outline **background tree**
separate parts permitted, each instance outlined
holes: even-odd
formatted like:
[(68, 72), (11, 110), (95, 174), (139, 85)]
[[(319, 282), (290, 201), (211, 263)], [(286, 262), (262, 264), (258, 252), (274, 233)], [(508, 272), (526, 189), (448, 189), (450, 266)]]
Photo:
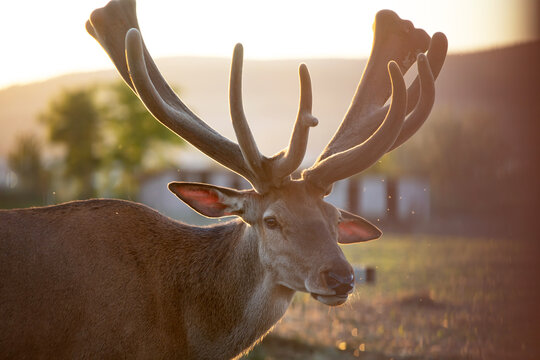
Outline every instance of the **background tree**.
[(79, 199), (96, 197), (95, 174), (100, 164), (96, 149), (98, 148), (101, 139), (100, 128), (100, 111), (94, 99), (94, 88), (84, 88), (75, 90), (65, 91), (50, 103), (49, 109), (40, 116), (42, 122), (47, 124), (50, 142), (62, 145), (64, 151), (63, 172), (66, 179), (75, 184), (75, 197)]
[(34, 134), (28, 134), (19, 135), (14, 148), (8, 155), (8, 166), (17, 176), (17, 182), (18, 196), (23, 198), (19, 200), (25, 205), (43, 205), (47, 203), (47, 193), (49, 188), (50, 176), (43, 163), (43, 148), (41, 143)]
[(41, 115), (42, 122), (47, 126), (50, 142), (61, 145), (64, 151), (61, 160), (63, 179), (68, 184), (74, 184), (75, 190), (71, 195), (67, 189), (58, 195), (65, 201), (73, 198), (82, 199), (99, 196), (110, 196), (137, 200), (141, 178), (146, 172), (164, 168), (168, 163), (168, 158), (171, 142), (176, 145), (181, 143), (178, 137), (154, 119), (130, 89), (121, 81), (112, 85), (89, 87), (65, 91), (52, 100), (48, 110)]
[(430, 179), (435, 210), (441, 214), (452, 214), (488, 218), (503, 218), (509, 216), (508, 212), (523, 202), (522, 198), (529, 195), (519, 185), (520, 178), (526, 176), (523, 161), (518, 155), (504, 127), (504, 123), (482, 113), (471, 113), (457, 117), (452, 111), (435, 114), (432, 120), (427, 122), (424, 129), (400, 150), (395, 154), (406, 173), (424, 175)]
[(181, 139), (153, 118), (138, 98), (123, 82), (119, 81), (110, 86), (108, 95), (102, 98), (107, 99), (103, 109), (104, 125), (104, 130), (107, 135), (105, 148), (107, 152), (104, 156), (108, 173), (107, 178), (111, 181), (115, 195), (135, 200), (139, 191), (141, 177), (151, 169), (162, 168), (168, 164), (167, 154), (171, 152), (163, 148), (172, 144), (177, 145), (181, 143)]

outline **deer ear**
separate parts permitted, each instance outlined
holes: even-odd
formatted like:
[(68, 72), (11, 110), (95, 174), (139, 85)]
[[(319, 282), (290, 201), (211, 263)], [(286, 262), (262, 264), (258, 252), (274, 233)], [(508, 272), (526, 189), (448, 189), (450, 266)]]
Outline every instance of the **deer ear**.
[(234, 215), (241, 215), (244, 211), (244, 205), (247, 194), (244, 192), (228, 188), (199, 183), (179, 182), (172, 182), (168, 184), (169, 190), (185, 203), (199, 213), (207, 217), (220, 217)]
[(347, 244), (367, 241), (377, 239), (383, 234), (377, 227), (361, 217), (340, 209), (341, 216), (341, 220), (338, 226), (339, 237), (338, 242), (342, 244)]

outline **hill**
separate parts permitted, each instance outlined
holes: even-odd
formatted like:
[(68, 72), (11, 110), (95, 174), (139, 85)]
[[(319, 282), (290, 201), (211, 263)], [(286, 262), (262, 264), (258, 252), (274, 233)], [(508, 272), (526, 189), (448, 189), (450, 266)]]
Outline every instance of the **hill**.
[[(522, 146), (523, 156), (533, 150), (537, 139), (540, 99), (537, 85), (540, 81), (540, 41), (476, 53), (449, 55), (444, 68), (437, 82), (437, 98), (433, 113), (440, 111), (450, 111), (458, 117), (461, 113), (480, 112), (501, 122), (507, 134)], [(246, 61), (244, 73), (244, 101), (246, 113), (262, 151), (269, 155), (285, 146), (297, 111), (298, 91), (297, 68), (300, 60), (283, 60), (279, 61)], [(228, 83), (229, 59), (176, 57), (156, 60), (167, 80), (179, 89), (183, 100), (208, 123), (227, 137), (234, 139), (228, 112)], [(7, 88), (0, 91), (0, 157), (5, 157), (17, 134), (33, 130), (43, 135), (43, 130), (37, 119), (39, 113), (45, 110), (49, 101), (63, 89), (98, 83), (114, 81), (120, 79), (114, 70), (64, 75), (42, 82)], [(305, 60), (311, 71), (314, 91), (314, 113), (320, 120), (320, 125), (311, 132), (308, 156), (313, 158), (320, 152), (337, 127), (348, 106), (365, 65), (365, 60), (321, 59)]]

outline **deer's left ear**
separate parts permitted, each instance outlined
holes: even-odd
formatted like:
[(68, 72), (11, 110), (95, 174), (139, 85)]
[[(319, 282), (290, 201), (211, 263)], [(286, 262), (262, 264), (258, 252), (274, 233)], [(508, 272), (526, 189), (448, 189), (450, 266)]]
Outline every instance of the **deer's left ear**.
[(339, 235), (338, 242), (342, 244), (346, 244), (369, 241), (370, 240), (374, 240), (380, 237), (383, 233), (377, 227), (361, 217), (340, 209), (341, 216), (341, 220), (338, 227)]
[(234, 215), (243, 215), (245, 200), (248, 196), (246, 192), (233, 189), (200, 183), (180, 182), (172, 182), (168, 184), (168, 189), (189, 206), (202, 215), (213, 218), (218, 217)]

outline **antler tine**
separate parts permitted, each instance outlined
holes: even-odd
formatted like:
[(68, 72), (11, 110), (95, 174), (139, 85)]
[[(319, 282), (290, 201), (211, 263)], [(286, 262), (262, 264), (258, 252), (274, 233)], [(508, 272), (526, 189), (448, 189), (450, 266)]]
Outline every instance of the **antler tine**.
[(372, 136), (362, 143), (352, 148), (335, 154), (315, 163), (312, 167), (303, 172), (303, 178), (318, 187), (325, 190), (335, 182), (353, 175), (367, 168), (377, 161), (394, 143), (403, 125), (403, 121), (405, 117), (407, 104), (407, 94), (404, 80), (398, 65), (392, 60), (388, 65), (388, 71), (390, 75), (392, 94), (392, 98), (389, 110), (383, 122), (379, 128)]
[(243, 110), (242, 93), (243, 48), (241, 44), (237, 44), (234, 49), (231, 67), (229, 95), (230, 110), (232, 122), (241, 151), (249, 167), (258, 177), (258, 186), (262, 188), (267, 187), (270, 183), (277, 186), (300, 166), (306, 152), (309, 128), (318, 124), (318, 120), (312, 116), (312, 94), (311, 81), (306, 64), (301, 64), (299, 68), (300, 88), (300, 101), (298, 114), (288, 148), (280, 152), (269, 159), (263, 156), (259, 151)]
[(302, 63), (299, 68), (300, 92), (299, 110), (288, 148), (279, 153), (273, 157), (273, 174), (277, 179), (281, 179), (291, 174), (300, 166), (305, 154), (307, 146), (309, 132), (309, 128), (318, 125), (318, 120), (312, 114), (312, 91), (310, 75), (306, 65)]
[(420, 84), (421, 93), (418, 101), (413, 111), (406, 119), (402, 129), (394, 143), (390, 148), (388, 152), (403, 144), (407, 140), (420, 128), (427, 118), (433, 106), (435, 98), (435, 93), (434, 78), (429, 65), (427, 57), (423, 54), (419, 54), (417, 58), (418, 73), (419, 73), (418, 77)]
[[(441, 32), (437, 32), (432, 36), (429, 49), (427, 52), (427, 58), (434, 81), (436, 80), (442, 68), (446, 57), (448, 46), (448, 41), (445, 35)], [(419, 100), (421, 85), (420, 73), (407, 90), (408, 96), (408, 105), (407, 112), (408, 114), (415, 109), (415, 105)], [(407, 121), (404, 126), (404, 130), (407, 126)]]
[(229, 102), (231, 118), (233, 126), (237, 139), (239, 145), (244, 158), (251, 170), (256, 174), (262, 174), (262, 170), (263, 157), (259, 151), (244, 113), (242, 98), (242, 79), (243, 57), (243, 48), (241, 44), (237, 44), (234, 48), (230, 74), (229, 95)]
[[(406, 119), (400, 134), (393, 146), (387, 151), (389, 152), (400, 146), (419, 130), (429, 115), (435, 100), (435, 88), (434, 83), (444, 63), (448, 47), (448, 43), (445, 35), (439, 32), (433, 35), (427, 57), (423, 54), (419, 54), (418, 57), (422, 56), (427, 58), (425, 62), (421, 62), (417, 61), (418, 71), (418, 75), (407, 91), (408, 97), (408, 106), (407, 113), (409, 114)], [(389, 107), (384, 107), (383, 111), (387, 109)]]
[[(360, 143), (366, 140), (379, 127), (388, 111), (390, 105), (387, 105), (366, 116), (362, 119), (362, 123), (355, 127), (351, 128), (344, 125), (345, 121), (318, 159), (320, 161), (350, 146), (352, 141)], [(448, 43), (445, 35), (439, 32), (432, 36), (427, 56), (428, 61), (434, 81), (437, 78), (444, 63), (448, 47)], [(407, 115), (417, 107), (421, 91), (420, 80), (420, 74), (407, 89), (407, 96), (408, 100), (407, 109)], [(412, 114), (405, 121), (402, 131), (410, 134), (409, 137), (415, 134), (409, 129), (419, 129), (425, 119), (421, 119), (417, 114), (413, 118)], [(345, 118), (352, 116), (351, 110)], [(395, 145), (390, 151), (400, 145)], [(426, 116), (430, 114), (427, 111)], [(387, 96), (384, 101), (388, 98)]]
[(134, 0), (119, 0), (115, 1), (111, 1), (104, 7), (94, 10), (85, 24), (87, 32), (98, 41), (98, 42), (105, 50), (113, 62), (118, 71), (128, 86), (134, 90), (134, 88), (129, 76), (124, 51), (124, 42), (126, 32), (131, 28), (139, 28), (138, 21), (136, 15), (136, 4)]

